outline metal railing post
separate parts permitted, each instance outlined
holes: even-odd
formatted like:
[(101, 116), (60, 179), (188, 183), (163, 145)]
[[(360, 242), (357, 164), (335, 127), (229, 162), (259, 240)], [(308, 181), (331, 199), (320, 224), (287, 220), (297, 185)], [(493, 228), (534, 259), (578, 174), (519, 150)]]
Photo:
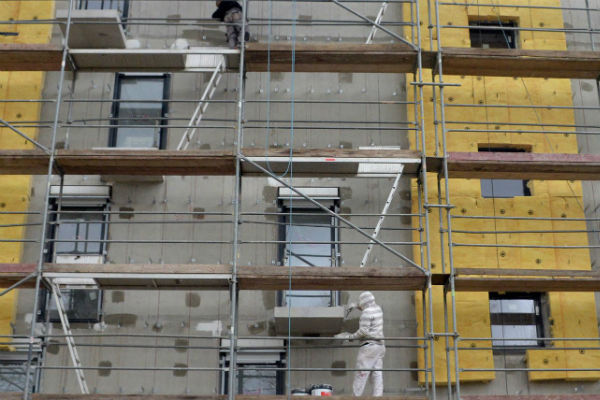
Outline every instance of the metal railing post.
[(31, 396), (32, 385), (30, 377), (33, 373), (31, 364), (33, 357), (33, 346), (35, 341), (38, 306), (41, 288), (40, 288), (42, 277), (43, 266), (46, 250), (45, 246), (46, 242), (48, 218), (49, 214), (49, 204), (51, 185), (51, 178), (53, 173), (58, 127), (64, 82), (66, 70), (66, 66), (69, 53), (69, 43), (72, 11), (75, 0), (69, 0), (69, 5), (67, 15), (67, 24), (63, 47), (57, 94), (56, 104), (53, 123), (49, 160), (46, 178), (46, 186), (44, 198), (44, 209), (42, 213), (42, 221), (40, 239), (40, 246), (36, 271), (36, 281), (33, 300), (33, 307), (25, 377), (26, 379), (23, 395), (23, 400), (29, 400)]

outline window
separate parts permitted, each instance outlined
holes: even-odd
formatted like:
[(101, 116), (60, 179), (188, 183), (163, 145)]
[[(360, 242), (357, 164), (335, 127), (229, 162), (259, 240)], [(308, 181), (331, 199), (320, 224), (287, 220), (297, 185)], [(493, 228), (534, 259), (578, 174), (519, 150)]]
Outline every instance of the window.
[(272, 395), (283, 394), (280, 389), (278, 391), (279, 382), (278, 376), (281, 372), (276, 370), (277, 364), (238, 364), (238, 378), (237, 385), (239, 394)]
[(470, 35), (471, 47), (476, 48), (516, 48), (516, 30), (512, 29), (502, 29), (505, 28), (514, 28), (518, 26), (515, 22), (507, 21), (503, 22), (498, 20), (494, 20), (490, 21), (469, 21), (470, 28), (469, 31)]
[[(0, 359), (0, 393), (13, 392), (23, 392), (26, 384), (27, 354), (20, 352), (3, 352), (2, 359)], [(31, 371), (33, 374), (33, 379), (31, 388), (32, 392), (37, 392), (37, 388), (39, 383), (40, 373), (40, 369), (35, 368)], [(37, 362), (38, 356), (34, 353), (32, 363), (34, 366)]]
[[(63, 300), (64, 309), (68, 318), (71, 323), (76, 322), (98, 322), (100, 318), (102, 303), (102, 292), (97, 289), (61, 289)], [(47, 293), (50, 306), (48, 307), (49, 317), (51, 322), (60, 322), (60, 318), (58, 314), (57, 306), (51, 293)]]
[[(280, 187), (279, 208), (281, 213), (279, 235), (279, 240), (283, 242), (279, 247), (279, 258), (281, 266), (322, 267), (336, 267), (339, 263), (339, 231), (337, 220), (322, 210), (313, 206), (299, 197), (290, 201), (290, 192), (283, 193)], [(279, 293), (279, 306), (287, 306), (289, 302), (292, 307), (329, 307), (338, 305), (338, 292), (326, 290), (292, 290)], [(334, 190), (336, 195), (320, 198), (316, 196), (311, 196), (334, 211), (338, 209), (339, 201), (337, 195), (337, 188), (325, 188)], [(309, 195), (312, 188), (299, 188)]]
[(55, 236), (56, 240), (55, 247), (56, 254), (80, 255), (87, 254), (101, 254), (102, 244), (101, 240), (103, 239), (105, 226), (103, 208), (90, 208), (68, 207), (62, 208), (60, 224), (55, 227), (56, 232)]
[(109, 143), (110, 147), (143, 148), (166, 148), (166, 143), (167, 124), (168, 102), (164, 101), (168, 99), (170, 91), (170, 78), (168, 74), (151, 75), (117, 74), (116, 78), (114, 99), (119, 101), (113, 102), (113, 117)]
[[(101, 196), (95, 199), (91, 198), (80, 198), (75, 201), (66, 194), (64, 200), (65, 205), (61, 205), (60, 215), (58, 212), (58, 204), (56, 200), (51, 203), (52, 222), (49, 234), (50, 244), (47, 249), (47, 258), (48, 262), (69, 263), (102, 263), (105, 246), (103, 242), (107, 236), (107, 198)], [(70, 322), (96, 322), (100, 319), (102, 303), (102, 292), (97, 289), (79, 289), (61, 289), (64, 301), (64, 307)], [(40, 319), (46, 319), (43, 310), (48, 309), (50, 322), (60, 322), (56, 304), (51, 293), (47, 291), (46, 296), (42, 296), (43, 305), (40, 309)], [(86, 201), (92, 203), (85, 206)], [(106, 188), (100, 186), (96, 188)], [(45, 304), (50, 304), (46, 308)]]
[(128, 17), (129, 7), (129, 0), (78, 0), (77, 5), (78, 9), (115, 9), (119, 11), (123, 20), (124, 20)]
[[(283, 341), (276, 339), (269, 339), (256, 341), (252, 339), (239, 339), (238, 346), (245, 349), (238, 351), (237, 376), (237, 384), (238, 394), (255, 395), (281, 395), (285, 393), (284, 383), (285, 372), (283, 368), (285, 367), (285, 350)], [(223, 340), (220, 361), (222, 367), (229, 367), (228, 340)], [(228, 371), (222, 371), (221, 376), (221, 394), (228, 394), (229, 376)]]
[(481, 179), (481, 189), (482, 197), (487, 198), (510, 198), (520, 196), (530, 196), (531, 194), (527, 184), (528, 181), (511, 179)]
[[(531, 192), (529, 188), (529, 180), (507, 179), (481, 179), (481, 195), (485, 198), (510, 198), (520, 196), (531, 196)], [(500, 147), (499, 147), (480, 147), (478, 152), (525, 152), (525, 149)]]
[(490, 311), (492, 335), (492, 346), (501, 348), (504, 347), (543, 346), (543, 341), (535, 340), (544, 336), (541, 294), (520, 294), (516, 293), (508, 294), (504, 294), (490, 293)]

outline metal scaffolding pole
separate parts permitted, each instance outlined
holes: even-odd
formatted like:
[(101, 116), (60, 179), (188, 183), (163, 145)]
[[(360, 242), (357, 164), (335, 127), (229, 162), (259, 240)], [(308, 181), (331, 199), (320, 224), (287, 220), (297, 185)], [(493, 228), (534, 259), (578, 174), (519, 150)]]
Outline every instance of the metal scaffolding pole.
[(377, 28), (386, 33), (394, 38), (416, 50), (415, 44), (411, 43), (401, 36), (387, 29), (380, 24), (366, 17), (349, 7), (337, 0), (329, 0), (331, 1), (367, 23), (372, 25), (372, 26)]
[(49, 205), (51, 189), (51, 181), (54, 166), (58, 127), (63, 88), (69, 52), (69, 42), (71, 23), (71, 19), (74, 2), (74, 0), (69, 0), (67, 15), (66, 28), (63, 46), (60, 72), (57, 93), (56, 106), (55, 108), (50, 150), (46, 180), (46, 185), (44, 197), (44, 208), (42, 212), (42, 227), (40, 237), (40, 244), (36, 272), (36, 279), (33, 302), (33, 308), (29, 341), (25, 379), (25, 386), (23, 392), (23, 400), (29, 400), (31, 396), (32, 384), (33, 378), (35, 371), (32, 371), (33, 349), (36, 333), (36, 324), (38, 309), (44, 260), (46, 252), (45, 246), (49, 216)]
[(245, 54), (245, 37), (247, 26), (248, 0), (243, 0), (241, 37), (239, 38), (240, 44), (239, 76), (238, 83), (237, 137), (236, 152), (236, 169), (234, 193), (234, 209), (233, 222), (232, 269), (230, 289), (230, 315), (229, 362), (228, 399), (235, 400), (237, 392), (237, 349), (239, 298), (239, 291), (237, 277), (237, 272), (239, 253), (239, 236), (240, 216), (241, 194), (242, 186), (241, 165), (242, 161), (241, 156), (243, 137), (245, 102), (245, 79), (246, 79), (244, 66)]
[[(420, 264), (417, 265), (414, 261), (390, 247), (390, 243), (377, 240), (376, 237), (384, 217), (387, 213), (386, 209), (380, 214), (372, 214), (381, 218), (377, 226), (375, 235), (368, 234), (361, 228), (349, 222), (339, 213), (327, 212), (338, 220), (345, 222), (352, 229), (370, 239), (369, 250), (375, 242), (397, 256), (407, 263), (419, 269), (427, 275), (427, 287), (422, 293), (423, 307), (422, 312), (424, 336), (418, 339), (426, 355), (424, 368), (406, 368), (386, 369), (386, 371), (415, 371), (424, 373), (427, 388), (432, 400), (436, 399), (434, 339), (440, 337), (439, 333), (435, 334), (433, 312), (433, 298), (431, 274), (432, 263), (430, 246), (429, 195), (427, 181), (426, 154), (427, 156), (424, 96), (424, 89), (423, 56), (421, 45), (423, 40), (419, 23), (421, 17), (420, 0), (410, 0), (412, 19), (411, 27), (413, 39), (409, 42), (396, 33), (387, 30), (380, 23), (380, 19), (374, 22), (354, 11), (336, 0), (331, 1), (370, 24), (373, 34), (378, 29), (418, 50), (418, 59), (414, 90), (415, 97), (413, 102), (415, 117), (417, 145), (421, 153), (422, 167), (420, 174), (418, 196), (418, 214), (405, 214), (403, 215), (418, 216), (419, 220), (419, 241), (399, 243), (409, 245), (418, 244), (420, 248)], [(238, 392), (236, 374), (240, 369), (237, 364), (238, 342), (239, 306), (238, 265), (241, 247), (245, 243), (255, 244), (260, 243), (278, 243), (281, 241), (241, 241), (240, 229), (242, 222), (241, 215), (252, 215), (252, 213), (242, 213), (242, 163), (247, 162), (253, 165), (312, 203), (319, 205), (310, 196), (306, 196), (292, 185), (288, 185), (243, 155), (242, 147), (245, 128), (263, 128), (255, 122), (255, 126), (248, 126), (245, 118), (246, 92), (245, 94), (246, 79), (244, 67), (245, 55), (245, 45), (243, 41), (247, 27), (248, 1), (244, 0), (243, 5), (242, 31), (240, 48), (237, 121), (236, 164), (233, 210), (233, 241), (212, 241), (221, 244), (232, 244), (232, 269), (230, 289), (230, 331), (227, 337), (231, 340), (228, 345), (229, 363), (228, 397), (233, 400)], [(43, 263), (45, 256), (45, 245), (62, 241), (47, 237), (47, 227), (53, 224), (50, 220), (53, 213), (49, 208), (50, 202), (50, 186), (55, 159), (57, 134), (63, 126), (59, 118), (65, 81), (66, 65), (69, 55), (68, 40), (71, 27), (71, 12), (74, 2), (69, 0), (69, 8), (55, 113), (52, 129), (52, 143), (49, 149), (50, 155), (48, 167), (46, 192), (45, 196), (40, 245), (40, 256), (38, 260), (36, 272), (22, 281), (36, 277), (34, 309), (30, 338), (27, 372), (28, 377), (32, 369), (31, 365), (33, 341), (36, 330), (35, 316), (37, 315), (41, 284), (43, 277)], [(181, 370), (199, 371), (217, 370), (209, 368), (136, 368), (110, 367), (115, 370), (147, 370), (162, 371)], [(68, 101), (69, 107), (66, 127), (102, 127), (110, 125), (101, 124), (91, 125), (70, 125), (73, 102), (72, 95)], [(80, 242), (123, 243), (153, 243), (153, 241), (139, 240), (84, 240)], [(322, 368), (297, 368), (285, 367), (287, 371), (330, 371), (342, 369)], [(159, 240), (162, 244), (177, 243), (209, 243), (209, 241), (177, 241)], [(211, 215), (211, 213), (172, 213), (164, 212), (156, 213), (148, 212), (148, 214), (166, 215), (170, 214), (201, 215)], [(387, 130), (382, 128), (344, 126), (340, 129), (381, 130)], [(24, 392), (24, 399), (29, 399), (31, 387), (29, 378)], [(68, 367), (41, 366), (37, 369), (77, 369)], [(446, 195), (445, 204), (448, 205), (447, 174), (447, 165), (445, 165)], [(163, 221), (136, 221), (133, 223), (172, 223)], [(80, 367), (80, 370), (98, 370), (104, 367)], [(61, 178), (61, 193), (59, 197), (58, 215), (61, 211), (60, 204), (63, 182)], [(388, 130), (413, 130), (413, 128), (388, 128)], [(442, 101), (442, 116), (443, 114), (443, 87), (439, 87)], [(374, 102), (378, 104), (402, 104), (399, 102)], [(309, 121), (313, 123), (342, 122), (340, 121)], [(198, 123), (190, 124), (186, 127), (196, 129)], [(43, 336), (45, 340), (52, 336), (45, 332)], [(438, 197), (441, 193), (439, 186), (442, 181), (438, 180)], [(208, 221), (192, 221), (192, 223), (207, 223)], [(118, 211), (109, 214), (119, 214), (128, 213)], [(446, 207), (449, 225), (450, 221), (449, 211)], [(395, 189), (399, 179), (399, 174), (393, 188)], [(443, 146), (445, 154), (445, 139), (443, 135)], [(188, 223), (184, 221), (173, 221), (173, 223)], [(445, 134), (445, 128), (442, 124), (442, 134)], [(449, 247), (453, 246), (449, 235)], [(439, 207), (440, 220), (443, 212)], [(345, 372), (356, 369), (344, 368)], [(142, 214), (142, 212), (131, 212), (131, 214)], [(71, 339), (76, 335), (65, 335)], [(347, 102), (359, 105), (361, 102)], [(435, 152), (438, 152), (437, 138)], [(225, 215), (222, 213), (212, 213), (216, 215)], [(307, 127), (315, 130), (319, 127)], [(450, 329), (446, 323), (446, 332)], [(369, 257), (367, 253), (363, 262)], [(293, 339), (290, 335), (285, 339)], [(438, 198), (438, 204), (443, 202)], [(110, 102), (115, 100), (101, 100)], [(437, 23), (439, 33), (439, 20)], [(209, 99), (206, 104), (213, 101)], [(389, 200), (385, 206), (389, 206)], [(440, 83), (442, 77), (440, 72)], [(362, 214), (351, 214), (357, 216)], [(225, 221), (214, 221), (220, 223)]]
[(15, 127), (15, 126), (8, 122), (0, 118), (0, 124), (3, 125), (17, 134), (34, 145), (36, 147), (40, 149), (46, 153), (46, 154), (50, 154), (50, 150), (45, 146), (44, 146), (21, 131)]
[[(442, 223), (444, 210), (449, 213), (449, 208), (440, 205), (449, 205), (448, 201), (444, 202), (442, 199), (441, 182), (440, 175), (437, 173), (437, 203), (440, 207), (436, 207), (438, 211), (440, 250), (440, 261), (442, 273), (446, 272), (446, 257), (444, 243), (445, 230)], [(447, 396), (448, 400), (452, 400), (452, 372), (449, 354), (450, 338), (447, 334), (444, 337), (446, 353), (446, 362)], [(442, 81), (435, 83), (435, 72), (432, 76), (432, 84), (433, 121), (438, 121), (438, 95), (436, 88), (439, 83), (439, 88), (443, 89), (444, 85)], [(433, 23), (432, 12), (432, 1), (427, 0), (427, 10), (429, 41), (429, 48), (434, 50), (433, 28), (440, 29)], [(444, 332), (449, 333), (448, 306), (446, 288), (444, 287), (442, 295), (443, 295)], [(440, 139), (439, 124), (434, 122), (434, 155), (439, 158), (440, 146)], [(435, 32), (439, 36), (439, 29)], [(441, 141), (444, 141), (444, 136)], [(445, 156), (445, 150), (443, 150)]]
[[(444, 309), (446, 329), (448, 333), (447, 291), (450, 291), (451, 303), (450, 305), (452, 314), (453, 345), (455, 384), (455, 396), (457, 400), (460, 400), (460, 374), (458, 350), (458, 346), (459, 336), (457, 327), (457, 323), (455, 291), (455, 273), (453, 255), (452, 222), (451, 211), (450, 206), (445, 208), (446, 218), (446, 233), (448, 240), (448, 261), (450, 269), (448, 284), (444, 288)], [(439, 88), (440, 106), (440, 119), (442, 143), (442, 176), (445, 191), (444, 198), (445, 204), (449, 206), (450, 202), (447, 148), (445, 105), (443, 71), (442, 42), (439, 0), (435, 0), (435, 21), (438, 38), (437, 43), (437, 68), (438, 80), (440, 84)], [(450, 382), (450, 348), (447, 336), (446, 341), (446, 354), (448, 370), (448, 379)], [(449, 381), (449, 390), (453, 389)], [(440, 217), (440, 227), (443, 225)], [(443, 240), (441, 244), (443, 247)]]
[[(429, 200), (427, 177), (427, 168), (426, 161), (427, 153), (426, 138), (425, 117), (423, 81), (423, 67), (422, 36), (420, 20), (421, 16), (420, 0), (415, 0), (415, 9), (416, 19), (415, 19), (417, 39), (417, 90), (419, 97), (419, 112), (417, 124), (419, 128), (419, 134), (421, 142), (421, 166), (419, 178), (421, 187), (423, 204), (427, 204)], [(430, 400), (436, 400), (435, 354), (434, 353), (434, 324), (433, 303), (431, 265), (432, 265), (431, 258), (429, 210), (425, 208), (424, 217), (424, 223), (426, 254), (427, 283), (423, 296), (423, 308), (427, 307), (429, 335), (426, 332), (426, 326), (424, 322), (423, 327), (423, 333), (427, 336), (429, 341), (430, 377)]]
[(369, 234), (359, 227), (351, 222), (347, 219), (342, 217), (337, 213), (331, 210), (296, 188), (287, 183), (278, 176), (250, 159), (240, 154), (240, 156), (244, 161), (249, 163), (262, 172), (286, 187), (328, 214), (352, 228), (358, 233), (373, 241), (400, 258), (411, 266), (416, 268), (425, 274), (429, 275), (428, 271), (417, 264), (408, 257), (392, 248), (387, 244)]

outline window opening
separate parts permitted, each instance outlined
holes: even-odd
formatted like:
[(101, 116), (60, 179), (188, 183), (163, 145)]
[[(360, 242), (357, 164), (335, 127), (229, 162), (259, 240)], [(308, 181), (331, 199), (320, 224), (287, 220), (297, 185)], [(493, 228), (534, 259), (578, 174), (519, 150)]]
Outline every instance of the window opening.
[[(285, 393), (285, 342), (282, 340), (267, 340), (268, 343), (256, 344), (256, 348), (252, 343), (253, 339), (240, 339), (237, 344), (245, 349), (238, 351), (237, 376), (237, 384), (238, 394), (255, 395), (281, 395)], [(229, 370), (221, 370), (220, 389), (221, 394), (228, 394), (229, 382)], [(222, 367), (229, 368), (229, 352), (225, 350), (220, 352), (220, 363)], [(222, 349), (227, 349), (229, 341), (226, 339), (221, 342)]]
[[(318, 267), (322, 268), (335, 267), (339, 264), (339, 228), (335, 218), (317, 208), (293, 208), (290, 222), (290, 208), (280, 201), (280, 210), (283, 214), (280, 219), (279, 240), (285, 242), (279, 245), (279, 257), (280, 263), (284, 268), (288, 265), (313, 268)], [(279, 293), (279, 305), (297, 307), (331, 307), (339, 304), (337, 291), (321, 290), (286, 290)], [(329, 203), (332, 211), (337, 210), (337, 200)]]
[(105, 222), (104, 208), (96, 208), (62, 207), (60, 222), (55, 229), (55, 236), (57, 241), (55, 244), (56, 254), (82, 255), (87, 254), (102, 254), (102, 240), (104, 236)]
[(134, 75), (121, 73), (116, 76), (114, 99), (119, 101), (113, 102), (113, 117), (109, 143), (110, 147), (135, 148), (158, 148), (162, 149), (166, 147), (167, 122), (168, 102), (162, 100), (168, 100), (170, 92), (170, 78), (169, 74), (153, 75)]
[[(482, 21), (469, 21), (469, 33), (472, 48), (516, 48), (517, 38), (517, 31), (513, 29), (503, 29), (506, 28), (516, 28), (517, 26), (516, 22), (512, 21), (507, 21), (503, 22), (498, 20)], [(493, 28), (497, 26), (497, 30)]]
[[(521, 196), (531, 196), (531, 191), (529, 187), (529, 180), (509, 179), (480, 179), (481, 189), (481, 196), (484, 198), (511, 198)], [(492, 147), (488, 146), (484, 147), (480, 146), (478, 152), (526, 152), (527, 150), (518, 148), (500, 147)]]
[(490, 293), (490, 312), (492, 336), (492, 346), (500, 348), (505, 347), (519, 347), (544, 346), (543, 341), (535, 340), (544, 337), (544, 328), (543, 323), (541, 294), (522, 294), (516, 293), (506, 294)]
[[(59, 257), (75, 262), (92, 256), (92, 263), (96, 263), (103, 258), (105, 245), (102, 241), (107, 238), (107, 205), (90, 207), (76, 206), (62, 206), (60, 216), (56, 225), (58, 205), (54, 200), (51, 205), (52, 221), (49, 236), (51, 240), (48, 249), (47, 262), (57, 262)], [(70, 322), (96, 322), (100, 320), (102, 305), (102, 291), (97, 289), (62, 289), (61, 291), (64, 301), (64, 308)], [(45, 311), (49, 312), (49, 318), (51, 322), (60, 322), (57, 308), (53, 296), (47, 290), (45, 296), (41, 296), (42, 305), (39, 316), (40, 320), (45, 320)]]

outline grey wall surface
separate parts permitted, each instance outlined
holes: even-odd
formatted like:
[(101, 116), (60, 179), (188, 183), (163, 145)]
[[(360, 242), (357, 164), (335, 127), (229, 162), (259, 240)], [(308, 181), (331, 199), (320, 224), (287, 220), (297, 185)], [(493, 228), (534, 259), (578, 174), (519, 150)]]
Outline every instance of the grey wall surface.
[[(218, 392), (219, 380), (217, 371), (159, 371), (152, 368), (192, 367), (197, 368), (219, 367), (218, 336), (226, 336), (231, 315), (228, 292), (204, 291), (105, 291), (101, 323), (73, 325), (75, 334), (102, 333), (100, 338), (77, 338), (83, 366), (147, 368), (137, 371), (106, 370), (85, 372), (92, 393), (134, 393), (209, 394)], [(292, 137), (290, 126), (292, 105), (280, 103), (247, 103), (244, 146), (259, 148), (357, 148), (361, 146), (408, 146), (407, 135), (414, 134), (403, 104), (303, 104), (302, 100), (339, 101), (405, 101), (405, 76), (389, 74), (362, 74), (248, 73), (246, 100), (298, 100), (293, 109), (294, 128)], [(116, 213), (110, 217), (109, 240), (107, 250), (106, 263), (232, 263), (232, 227), (230, 216), (206, 216), (203, 220), (187, 216), (137, 214), (130, 219)], [(166, 177), (159, 183), (112, 183), (111, 211), (204, 212), (233, 213), (233, 177)], [(107, 146), (115, 74), (85, 72), (77, 75), (72, 99), (105, 101), (72, 103), (71, 124), (67, 127), (69, 109), (65, 103), (59, 117), (65, 124), (58, 132), (59, 147), (82, 149)], [(345, 213), (380, 213), (393, 180), (386, 178), (293, 178), (289, 181), (298, 186), (326, 186), (342, 188), (341, 210)], [(498, 373), (493, 383), (462, 385), (463, 394), (593, 393), (600, 389), (596, 383), (529, 383), (524, 372)], [(210, 75), (204, 74), (180, 73), (172, 75), (171, 99), (184, 101), (170, 104), (167, 147), (174, 150)], [(169, 48), (179, 36), (188, 39), (192, 46), (224, 44), (223, 28), (191, 26), (128, 26), (128, 38), (139, 39), (143, 48)], [(235, 143), (237, 108), (233, 102), (210, 105), (191, 148), (231, 149)], [(295, 14), (304, 20), (359, 20), (333, 4), (297, 3), (295, 11), (288, 2), (253, 2), (250, 7), (251, 24), (273, 16), (286, 19)], [(276, 302), (276, 292), (241, 292), (239, 335), (260, 336), (274, 335), (272, 315)], [(385, 336), (416, 336), (416, 321), (412, 292), (380, 292), (375, 295), (385, 311)], [(272, 41), (291, 41), (294, 33), (297, 41), (364, 41), (370, 28), (353, 26), (340, 27), (310, 26), (276, 26), (272, 26)], [(178, 20), (210, 17), (214, 3), (185, 1), (155, 2), (133, 1), (131, 15)], [(293, 349), (310, 343), (294, 341), (290, 358), (292, 367), (353, 368), (356, 349)], [(276, 212), (276, 187), (265, 177), (243, 179), (242, 213)], [(292, 388), (325, 382), (334, 384), (336, 394), (349, 394), (353, 373), (297, 372), (291, 375)], [(277, 240), (277, 230), (272, 217), (244, 215), (240, 240)], [(238, 262), (242, 265), (277, 265), (277, 244), (242, 244)], [(415, 341), (389, 342), (384, 368), (416, 367)], [(42, 391), (78, 393), (73, 370), (46, 370), (43, 379)], [(386, 372), (386, 394), (418, 394), (423, 392), (411, 372)], [(383, 231), (379, 238), (392, 241), (412, 241), (410, 217), (387, 217), (385, 226), (397, 229)], [(20, 291), (16, 333), (27, 333), (32, 316), (32, 291)], [(226, 74), (213, 99), (234, 101), (237, 97), (238, 74)], [(598, 105), (594, 82), (573, 82), (575, 102)], [(404, 177), (390, 212), (410, 213), (410, 180)], [(47, 350), (46, 366), (71, 366), (66, 346), (53, 343)], [(342, 265), (358, 266), (366, 246), (346, 244), (341, 246)], [(524, 355), (496, 354), (495, 367), (519, 368), (524, 366)], [(398, 258), (377, 247), (371, 255), (371, 265), (399, 266)], [(45, 178), (36, 176), (32, 193), (32, 210), (42, 210)], [(42, 119), (48, 124), (40, 131), (40, 140), (47, 144), (50, 140), (53, 104), (44, 105)], [(67, 176), (65, 184), (107, 184), (99, 176)], [(43, 98), (55, 98), (58, 73), (48, 73)], [(161, 241), (168, 240), (221, 241), (217, 244), (126, 243), (135, 240)], [(354, 9), (373, 18), (380, 4), (349, 3)], [(400, 5), (391, 3), (383, 20), (401, 21)], [(250, 26), (253, 37), (268, 41), (269, 26)], [(362, 227), (374, 227), (377, 218), (352, 216), (350, 221)], [(38, 244), (27, 244), (24, 262), (37, 261)], [(595, 184), (586, 185), (586, 204), (598, 204)], [(347, 242), (365, 241), (350, 229), (341, 229), (341, 239)], [(576, 115), (587, 125), (596, 125), (597, 111)], [(584, 152), (597, 150), (593, 135), (580, 142)], [(358, 314), (354, 313), (344, 328), (356, 330)], [(32, 227), (26, 232), (29, 239), (39, 239), (39, 228)], [(343, 292), (342, 301), (357, 297), (358, 292)], [(163, 335), (211, 337), (204, 339), (174, 338)], [(588, 215), (598, 217), (595, 206), (587, 206)], [(108, 335), (155, 335), (151, 337), (112, 337)], [(51, 324), (52, 333), (61, 334), (60, 324)], [(397, 246), (410, 257), (412, 246)], [(591, 234), (591, 244), (598, 244), (598, 234)], [(378, 41), (384, 42), (390, 39), (379, 32)], [(69, 75), (67, 92), (74, 87)], [(393, 344), (410, 346), (394, 349)]]
[[(352, 148), (388, 145), (408, 147), (407, 135), (415, 131), (407, 121), (404, 104), (349, 104), (353, 102), (405, 101), (404, 75), (360, 74), (248, 73), (246, 83), (246, 126), (243, 146), (259, 148)], [(216, 337), (228, 335), (230, 306), (228, 292), (194, 291), (105, 291), (102, 322), (95, 324), (74, 324), (74, 333), (103, 333), (105, 337), (76, 339), (84, 366), (158, 368), (182, 367), (215, 368), (219, 367), (218, 339), (197, 339), (112, 337), (108, 334), (193, 335)], [(207, 216), (201, 220), (186, 216), (136, 214), (132, 219), (113, 213), (108, 235), (106, 263), (232, 263), (232, 216)], [(177, 212), (200, 211), (232, 214), (234, 179), (230, 177), (165, 177), (162, 183), (112, 183), (111, 211)], [(108, 73), (81, 73), (67, 78), (66, 98), (85, 101), (63, 104), (60, 121), (72, 120), (58, 131), (58, 147), (77, 149), (107, 147), (115, 76)], [(91, 391), (101, 393), (218, 393), (219, 380), (217, 371), (128, 371), (106, 370), (85, 372)], [(231, 102), (211, 104), (190, 149), (233, 149), (236, 138), (238, 74), (225, 74), (213, 99)], [(391, 186), (392, 179), (328, 178), (290, 178), (293, 185), (340, 187), (342, 213), (380, 213)], [(175, 149), (210, 75), (206, 74), (178, 73), (171, 76), (170, 98), (175, 101), (170, 105), (167, 148)], [(223, 27), (129, 25), (127, 37), (140, 40), (142, 48), (169, 48), (179, 36), (193, 45), (224, 45)], [(334, 4), (298, 3), (296, 11), (286, 2), (257, 2), (249, 7), (251, 23), (260, 23), (271, 14), (284, 19), (296, 14), (302, 19), (360, 21)], [(255, 336), (273, 335), (273, 309), (276, 304), (276, 292), (241, 292), (239, 334)], [(411, 293), (377, 293), (377, 298), (386, 312), (386, 336), (416, 336), (416, 326)], [(214, 9), (214, 2), (151, 2), (133, 1), (131, 15), (152, 18), (207, 18)], [(354, 367), (355, 349), (310, 350), (304, 341), (292, 343), (291, 367)], [(242, 212), (257, 213), (277, 211), (276, 186), (265, 177), (243, 179)], [(298, 41), (365, 41), (369, 27), (297, 26), (295, 32)], [(278, 240), (275, 217), (248, 215), (241, 226), (241, 241)], [(293, 372), (290, 382), (294, 388), (322, 382), (334, 383), (337, 393), (348, 393), (353, 373), (305, 372)], [(239, 265), (277, 265), (277, 244), (242, 244)], [(385, 368), (406, 368), (416, 363), (415, 341), (390, 343)], [(44, 373), (43, 392), (78, 392), (73, 370), (49, 370)], [(391, 241), (411, 242), (410, 217), (388, 217), (385, 226), (403, 229), (382, 231), (380, 238)], [(387, 392), (400, 394), (418, 388), (410, 372), (386, 373)], [(410, 181), (405, 178), (389, 212), (410, 213)], [(366, 245), (341, 245), (342, 265), (359, 265)], [(51, 345), (46, 355), (46, 365), (71, 365), (66, 346)], [(26, 332), (32, 309), (30, 293), (23, 291), (19, 305), (19, 330)], [(371, 259), (373, 265), (396, 266), (400, 260), (384, 250), (374, 249)], [(41, 210), (45, 185), (44, 177), (35, 177), (31, 208)], [(182, 240), (226, 242), (221, 244), (115, 243), (136, 240)], [(106, 184), (99, 176), (67, 176), (64, 184)], [(273, 25), (271, 41), (289, 41), (293, 32), (292, 27)], [(55, 98), (58, 74), (49, 72), (43, 97)], [(352, 8), (373, 18), (380, 5), (355, 3)], [(361, 236), (348, 229), (340, 229), (341, 241), (365, 243)], [(378, 218), (351, 216), (352, 223), (373, 228)], [(251, 26), (252, 37), (264, 40), (270, 28), (266, 26)], [(390, 5), (385, 17), (391, 20), (400, 20), (400, 5)], [(34, 262), (38, 254), (34, 243), (26, 249), (25, 261)], [(51, 132), (50, 123), (40, 133), (41, 142), (50, 143)], [(54, 107), (44, 107), (42, 121), (52, 121)], [(357, 312), (346, 325), (347, 330), (357, 329)], [(186, 348), (133, 348), (131, 344), (166, 347), (175, 345)], [(39, 228), (29, 229), (29, 238), (39, 238)], [(358, 293), (341, 293), (343, 303)], [(53, 323), (52, 332), (61, 334), (60, 325)], [(411, 246), (397, 247), (410, 256)], [(321, 104), (305, 104), (305, 100), (319, 100)], [(381, 32), (376, 40), (389, 41)], [(266, 100), (279, 100), (267, 107)], [(289, 122), (294, 113), (293, 132)], [(292, 108), (290, 99), (299, 101)], [(403, 343), (407, 348), (393, 348)], [(103, 345), (89, 348), (86, 344)]]

